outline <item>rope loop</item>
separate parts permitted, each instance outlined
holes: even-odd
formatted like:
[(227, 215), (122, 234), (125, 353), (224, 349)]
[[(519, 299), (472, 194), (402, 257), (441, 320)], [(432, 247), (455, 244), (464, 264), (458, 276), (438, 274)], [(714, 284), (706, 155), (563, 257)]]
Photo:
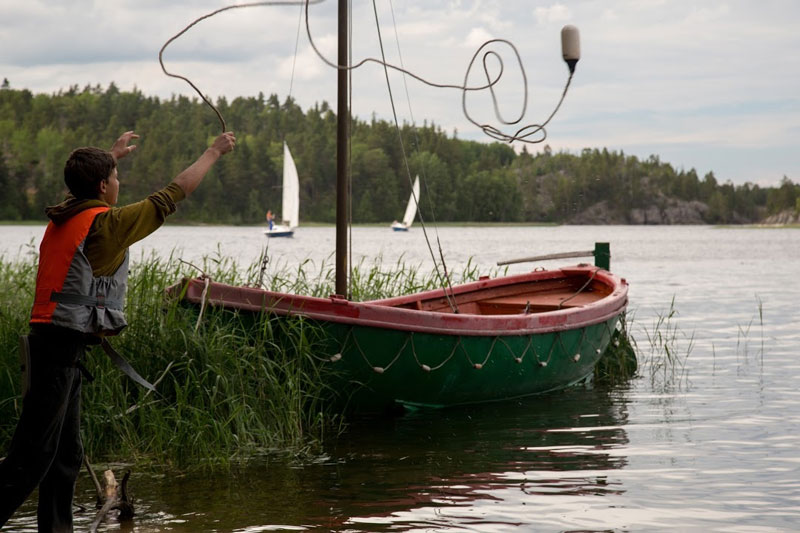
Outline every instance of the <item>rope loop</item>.
[[(574, 73), (570, 73), (561, 97), (552, 113), (540, 124), (532, 124), (524, 125), (512, 134), (506, 133), (496, 126), (476, 121), (469, 113), (466, 98), (468, 92), (489, 90), (496, 118), (502, 125), (512, 125), (520, 123), (527, 111), (528, 99), (528, 84), (527, 75), (520, 55), (516, 47), (511, 41), (504, 39), (489, 39), (476, 50), (466, 69), (463, 84), (438, 83), (428, 80), (403, 67), (389, 63), (382, 58), (367, 57), (352, 65), (340, 65), (326, 58), (317, 47), (311, 33), (308, 12), (309, 5), (322, 3), (325, 0), (271, 0), (236, 4), (217, 9), (199, 17), (166, 41), (159, 51), (159, 63), (165, 75), (185, 81), (215, 113), (222, 127), (222, 132), (228, 131), (226, 122), (217, 108), (188, 77), (168, 71), (164, 64), (163, 55), (168, 46), (200, 22), (228, 10), (266, 6), (280, 6), (301, 5), (305, 7), (305, 25), (309, 43), (317, 56), (327, 65), (338, 70), (352, 71), (368, 63), (374, 63), (407, 75), (426, 85), (434, 88), (462, 90), (462, 110), (467, 120), (480, 129), (488, 136), (496, 140), (510, 143), (516, 141), (532, 144), (543, 142), (547, 136), (545, 128), (562, 105)], [(495, 90), (506, 69), (501, 54), (494, 50), (483, 50), (497, 44), (505, 45), (512, 51), (523, 80), (523, 102), (518, 118), (511, 120), (505, 120), (500, 111)], [(469, 85), (469, 76), (478, 57), (481, 58), (486, 84)], [(499, 68), (495, 76), (491, 75), (489, 64), (490, 60), (496, 60)]]

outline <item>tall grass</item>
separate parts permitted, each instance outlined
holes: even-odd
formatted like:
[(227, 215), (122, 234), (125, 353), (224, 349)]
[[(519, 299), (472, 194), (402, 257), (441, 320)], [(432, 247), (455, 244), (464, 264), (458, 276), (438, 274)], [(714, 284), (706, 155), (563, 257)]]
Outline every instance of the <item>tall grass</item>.
[[(196, 275), (195, 268), (217, 281), (239, 285), (261, 285), (273, 290), (325, 297), (334, 291), (333, 262), (314, 263), (309, 261), (293, 266), (261, 262), (244, 267), (217, 252), (190, 266), (176, 257), (144, 257), (132, 262), (126, 306), (129, 327), (111, 342), (145, 378), (157, 383), (158, 393), (150, 393), (121, 374), (99, 348), (91, 348), (86, 364), (96, 380), (83, 386), (83, 436), (87, 453), (95, 460), (151, 461), (179, 466), (224, 464), (264, 453), (281, 453), (304, 456), (317, 453), (328, 436), (341, 432), (343, 421), (325, 375), (332, 365), (321, 365), (316, 354), (323, 351), (325, 336), (321, 328), (308, 320), (247, 313), (241, 314), (208, 307), (198, 323), (196, 310), (165, 297), (164, 289), (187, 275)], [(0, 449), (6, 449), (21, 408), (17, 347), (18, 335), (26, 332), (35, 279), (36, 254), (30, 253), (13, 261), (0, 257), (0, 361), (0, 429)], [(425, 272), (401, 259), (387, 267), (380, 258), (360, 262), (351, 270), (353, 300), (368, 300), (424, 291), (441, 286), (436, 271)], [(630, 376), (631, 342), (624, 319), (612, 342), (617, 361), (605, 366), (605, 374)], [(460, 272), (450, 274), (453, 283), (475, 280), (481, 275), (501, 275), (504, 271), (483, 272), (470, 260)]]
[(32, 306), (35, 283), (37, 257), (35, 247), (31, 241), (14, 260), (10, 260), (0, 256), (0, 321), (0, 444), (0, 449), (6, 449), (6, 445), (10, 440), (18, 414), (22, 407), (20, 397), (21, 383), (18, 350), (19, 335), (26, 333), (30, 310)]
[[(196, 312), (164, 297), (164, 288), (180, 279), (183, 267), (177, 260), (152, 257), (132, 265), (126, 310), (130, 326), (111, 342), (148, 380), (157, 381), (158, 393), (150, 393), (123, 376), (97, 347), (90, 350), (86, 365), (97, 379), (84, 385), (82, 432), (89, 457), (170, 463), (178, 466), (223, 463), (261, 453), (280, 451), (293, 454), (317, 453), (327, 433), (339, 431), (340, 417), (326, 400), (331, 397), (313, 354), (321, 332), (303, 319), (279, 320), (266, 314), (241, 316), (208, 308), (199, 328), (195, 330)], [(36, 270), (35, 257), (21, 262), (0, 259), (0, 290), (5, 295), (0, 308), (0, 402), (0, 449), (6, 448), (21, 408), (17, 347), (18, 335), (26, 332)], [(212, 258), (203, 261), (205, 270), (216, 279), (239, 283), (242, 272), (232, 261)]]
[[(87, 453), (94, 459), (153, 461), (180, 466), (225, 463), (263, 453), (313, 454), (319, 451), (327, 435), (341, 431), (342, 419), (316, 355), (326, 340), (321, 328), (302, 318), (279, 318), (265, 314), (239, 314), (207, 307), (199, 324), (196, 310), (165, 298), (164, 289), (197, 269), (219, 282), (252, 286), (260, 282), (269, 289), (325, 297), (333, 292), (334, 270), (330, 260), (317, 265), (308, 260), (296, 266), (258, 264), (243, 266), (217, 252), (190, 266), (176, 257), (144, 257), (132, 262), (126, 306), (129, 327), (110, 341), (144, 377), (157, 384), (158, 393), (150, 393), (121, 374), (97, 346), (90, 349), (86, 364), (96, 379), (83, 385), (83, 436)], [(0, 434), (0, 449), (7, 447), (21, 408), (18, 356), (18, 335), (26, 333), (34, 286), (37, 259), (32, 243), (27, 253), (12, 260), (0, 257), (0, 290), (4, 296), (0, 305)], [(426, 273), (401, 259), (387, 270), (378, 257), (371, 262), (363, 260), (352, 269), (352, 298), (359, 300), (374, 299), (439, 287), (436, 272)], [(477, 279), (480, 273), (471, 261), (452, 279), (462, 281)]]
[(647, 343), (640, 343), (631, 337), (635, 351), (637, 352), (640, 363), (641, 374), (649, 380), (652, 387), (657, 390), (666, 390), (687, 387), (689, 383), (688, 371), (686, 363), (694, 347), (694, 333), (688, 334), (682, 331), (676, 322), (678, 314), (673, 296), (668, 310), (657, 313), (650, 327), (639, 328)]
[[(736, 348), (737, 358), (740, 354), (747, 362), (750, 354), (750, 338), (751, 330), (756, 320), (754, 316), (746, 326), (737, 325), (737, 339)], [(758, 313), (758, 320), (760, 339), (760, 346), (757, 354), (760, 358), (760, 362), (763, 367), (764, 345), (764, 320), (763, 303), (758, 295), (755, 295)]]
[[(441, 269), (438, 275), (436, 270), (422, 271), (420, 265), (408, 262), (401, 256), (392, 264), (384, 264), (383, 257), (379, 255), (368, 261), (363, 258), (350, 269), (350, 299), (357, 301), (365, 301), (409, 294), (441, 288)], [(280, 292), (321, 297), (326, 297), (333, 293), (335, 284), (335, 268), (331, 257), (317, 265), (311, 260), (303, 261), (293, 268), (284, 264), (268, 265), (263, 276), (260, 271), (262, 266), (261, 262), (251, 266), (244, 276), (248, 285), (257, 286), (260, 279), (262, 288)], [(460, 271), (447, 274), (453, 284), (477, 280), (482, 275), (494, 276), (506, 274), (507, 267), (481, 272), (471, 257)]]
[(635, 377), (638, 368), (637, 351), (636, 343), (629, 331), (630, 322), (627, 314), (623, 314), (620, 319), (618, 325), (612, 333), (611, 339), (607, 348), (594, 368), (594, 380), (612, 385), (616, 385)]

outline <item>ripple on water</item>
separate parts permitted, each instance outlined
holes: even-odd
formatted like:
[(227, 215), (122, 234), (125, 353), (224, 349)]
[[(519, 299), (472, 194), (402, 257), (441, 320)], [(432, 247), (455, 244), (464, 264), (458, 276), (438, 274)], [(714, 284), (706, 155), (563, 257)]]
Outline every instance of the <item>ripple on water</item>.
[[(634, 334), (645, 357), (650, 354), (646, 334), (674, 306), (681, 380), (655, 375), (645, 366), (636, 380), (609, 391), (597, 385), (506, 404), (417, 414), (393, 419), (354, 421), (348, 432), (328, 446), (329, 462), (289, 467), (272, 462), (254, 465), (230, 475), (153, 476), (135, 472), (131, 483), (138, 502), (137, 531), (225, 531), (318, 530), (366, 532), (387, 531), (547, 531), (586, 530), (770, 532), (797, 530), (800, 519), (800, 414), (800, 309), (796, 303), (797, 267), (800, 262), (800, 231), (715, 229), (711, 228), (565, 227), (552, 228), (440, 228), (439, 232), (451, 271), (475, 253), (473, 262), (488, 270), (498, 258), (518, 257), (521, 248), (533, 255), (584, 248), (594, 240), (612, 242), (612, 268), (629, 280)], [(166, 228), (133, 252), (171, 249), (180, 241), (187, 247), (186, 260), (217, 250), (235, 250), (245, 265), (261, 255), (260, 228)], [(390, 242), (387, 228), (355, 228), (356, 253), (371, 258), (378, 249), (390, 265), (399, 258), (427, 265), (420, 232)], [(293, 240), (269, 245), (275, 264), (293, 264), (310, 256), (319, 266), (332, 252), (332, 228), (303, 228)], [(15, 530), (35, 531), (34, 503), (28, 502), (11, 524)], [(82, 478), (77, 500), (91, 506), (93, 494)], [(3, 245), (15, 244), (4, 227)], [(75, 519), (84, 528), (90, 519), (83, 514)]]

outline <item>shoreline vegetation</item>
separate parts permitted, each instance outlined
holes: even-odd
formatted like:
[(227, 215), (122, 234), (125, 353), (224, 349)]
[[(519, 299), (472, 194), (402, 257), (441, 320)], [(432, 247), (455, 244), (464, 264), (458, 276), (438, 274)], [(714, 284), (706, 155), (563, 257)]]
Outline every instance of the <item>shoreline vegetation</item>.
[[(545, 227), (574, 226), (580, 224), (561, 224), (553, 222), (437, 222), (436, 227), (492, 227), (496, 228), (503, 227)], [(767, 221), (751, 224), (695, 224), (703, 226), (710, 226), (721, 229), (800, 229), (800, 214), (797, 221), (779, 222), (771, 223)], [(192, 222), (184, 221), (172, 222), (168, 220), (165, 225), (175, 226), (198, 227), (231, 226), (232, 224), (216, 223)], [(0, 226), (46, 226), (47, 220), (30, 220), (24, 221), (0, 220)], [(382, 222), (378, 223), (354, 223), (351, 227), (378, 228), (388, 227), (388, 223)], [(303, 227), (335, 227), (335, 223), (323, 222), (303, 222)], [(241, 227), (266, 228), (266, 224), (259, 223), (233, 224), (233, 226)], [(628, 226), (635, 226), (635, 224), (618, 224)], [(617, 224), (603, 224), (612, 226)]]
[[(518, 154), (508, 143), (465, 141), (426, 120), (420, 125), (404, 124), (399, 134), (407, 141), (411, 176), (419, 174), (423, 184), (419, 211), (425, 220), (453, 223), (652, 224), (717, 224), (800, 223), (800, 186), (787, 176), (774, 186), (759, 186), (764, 177), (755, 175), (750, 182), (735, 185), (710, 173), (699, 177), (694, 169), (675, 168), (654, 154), (645, 159), (604, 148), (590, 147), (576, 153), (556, 152), (546, 145), (534, 154), (524, 148)], [(63, 164), (71, 150), (81, 145), (108, 146), (125, 129), (141, 134), (136, 155), (120, 162), (121, 204), (137, 201), (166, 185), (176, 171), (192, 161), (198, 147), (218, 135), (219, 123), (201, 99), (176, 96), (166, 100), (145, 95), (140, 90), (122, 91), (116, 85), (73, 87), (50, 94), (35, 94), (25, 89), (14, 89), (9, 82), (0, 91), (0, 219), (17, 221), (44, 220), (44, 208), (63, 199)], [(299, 173), (303, 224), (335, 221), (335, 113), (325, 101), (303, 110), (290, 97), (281, 103), (277, 94), (218, 99), (216, 104), (239, 139), (235, 156), (220, 161), (173, 218), (184, 223), (257, 224), (281, 203), (283, 142), (290, 144)], [(402, 215), (411, 185), (393, 124), (375, 118), (368, 120), (353, 119), (351, 148), (352, 218), (355, 223), (388, 223)]]
[[(99, 349), (90, 347), (86, 364), (96, 381), (84, 384), (82, 434), (87, 455), (95, 462), (127, 462), (143, 467), (152, 464), (181, 470), (225, 467), (257, 457), (271, 456), (304, 462), (322, 453), (323, 445), (345, 431), (348, 422), (337, 401), (337, 391), (327, 389), (322, 375), (326, 370), (313, 353), (322, 331), (309, 320), (277, 318), (269, 315), (246, 317), (211, 308), (206, 309), (200, 321), (195, 311), (167, 298), (163, 289), (186, 276), (197, 273), (174, 257), (163, 259), (153, 255), (132, 264), (126, 306), (130, 326), (111, 342), (144, 376), (157, 385), (158, 393), (152, 394), (123, 376)], [(28, 313), (33, 297), (37, 259), (34, 253), (16, 261), (0, 258), (0, 345), (0, 450), (7, 448), (21, 409), (20, 378), (18, 371), (18, 336), (27, 332)], [(436, 285), (436, 275), (399, 260), (395, 265), (382, 265), (379, 258), (372, 263), (360, 262), (354, 274), (354, 299), (363, 300), (430, 289)], [(267, 277), (269, 289), (320, 296), (331, 292), (334, 278), (331, 265), (323, 265), (314, 273), (304, 263), (295, 270), (270, 271)], [(595, 383), (611, 386), (632, 378), (636, 372), (635, 344), (624, 323), (594, 376)], [(206, 257), (198, 266), (215, 280), (242, 285), (255, 285), (261, 274), (259, 263), (245, 267), (228, 258)], [(453, 276), (454, 282), (477, 279), (481, 275), (498, 275), (502, 269), (481, 272), (470, 262)]]

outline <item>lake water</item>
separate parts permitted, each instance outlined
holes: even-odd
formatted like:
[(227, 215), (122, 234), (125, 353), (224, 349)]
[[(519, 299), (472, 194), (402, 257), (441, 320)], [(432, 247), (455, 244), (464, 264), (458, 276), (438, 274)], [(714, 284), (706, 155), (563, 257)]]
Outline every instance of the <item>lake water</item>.
[[(694, 227), (563, 226), (555, 227), (494, 227), (443, 227), (437, 230), (450, 271), (459, 271), (469, 258), (487, 270), (500, 260), (557, 252), (592, 249), (594, 241), (611, 242), (611, 269), (629, 281), (633, 334), (646, 358), (657, 319), (667, 315), (674, 298), (675, 351), (685, 366), (674, 379), (666, 379), (650, 365), (644, 365), (638, 378), (614, 389), (586, 386), (521, 401), (406, 415), (398, 418), (358, 420), (314, 464), (289, 466), (267, 461), (223, 477), (134, 472), (130, 485), (138, 501), (134, 531), (480, 531), (696, 531), (755, 532), (800, 530), (800, 290), (800, 230)], [(266, 241), (257, 227), (166, 227), (133, 248), (132, 255), (175, 252), (191, 263), (210, 253), (238, 257), (243, 265), (258, 260)], [(354, 258), (380, 256), (389, 264), (401, 257), (413, 264), (431, 265), (420, 226), (405, 234), (394, 234), (388, 228), (362, 227), (353, 229)], [(330, 227), (301, 228), (293, 239), (274, 239), (268, 244), (272, 263), (292, 265), (299, 260), (332, 261), (334, 230)], [(42, 226), (0, 226), (0, 253), (13, 258), (32, 238), (37, 245)], [(9, 526), (23, 531), (35, 526), (35, 505), (29, 501)], [(93, 495), (84, 475), (79, 481), (79, 502), (91, 507)], [(512, 273), (535, 267), (529, 264), (512, 266)], [(81, 515), (76, 519), (84, 527), (92, 517)], [(550, 267), (576, 260), (543, 262)]]

